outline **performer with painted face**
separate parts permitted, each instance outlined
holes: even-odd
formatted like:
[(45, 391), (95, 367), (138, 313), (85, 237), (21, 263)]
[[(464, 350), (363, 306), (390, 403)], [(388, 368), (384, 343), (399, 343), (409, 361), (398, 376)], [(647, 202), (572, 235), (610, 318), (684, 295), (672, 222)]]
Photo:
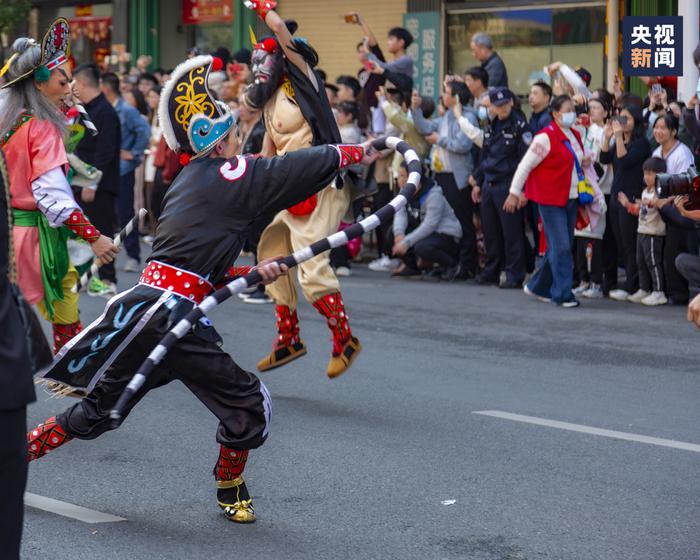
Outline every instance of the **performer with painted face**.
[[(340, 141), (340, 134), (326, 95), (323, 82), (314, 69), (318, 61), (317, 53), (303, 40), (291, 38), (297, 24), (287, 25), (274, 10), (276, 3), (271, 0), (254, 0), (245, 2), (276, 34), (256, 44), (252, 56), (254, 83), (245, 94), (250, 105), (263, 110), (266, 133), (263, 153), (281, 155), (314, 145)], [(278, 254), (296, 251), (316, 240), (337, 231), (341, 219), (348, 209), (351, 199), (350, 188), (337, 189), (332, 185), (299, 204), (279, 212), (262, 234), (258, 247), (258, 258), (263, 259)], [(325, 317), (333, 339), (332, 354), (326, 370), (331, 379), (343, 373), (362, 350), (359, 340), (352, 335), (337, 279), (330, 264), (328, 252), (299, 265), (296, 276), (305, 298)], [(301, 338), (297, 310), (297, 292), (293, 276), (289, 275), (272, 284), (265, 292), (275, 301), (278, 334), (271, 353), (257, 364), (258, 370), (265, 371), (278, 367), (306, 354), (306, 346)]]
[(99, 232), (82, 212), (74, 198), (66, 176), (69, 167), (64, 141), (67, 122), (63, 111), (64, 99), (70, 95), (69, 38), (70, 32), (67, 20), (60, 18), (51, 25), (41, 44), (31, 38), (19, 38), (13, 43), (10, 56), (0, 73), (7, 80), (0, 93), (0, 144), (8, 163), (13, 221), (13, 240), (20, 288), (28, 303), (37, 304), (42, 315), (53, 324), (54, 351), (58, 350), (82, 329), (78, 309), (78, 296), (70, 291), (78, 279), (78, 273), (70, 262), (66, 243), (71, 231), (89, 242), (97, 258), (110, 263), (117, 251), (110, 239)]
[[(325, 145), (270, 159), (241, 158), (239, 129), (226, 105), (215, 100), (207, 88), (208, 73), (221, 69), (221, 59), (198, 55), (177, 67), (161, 95), (159, 118), (168, 147), (179, 152), (183, 168), (165, 196), (150, 259), (137, 285), (109, 300), (102, 316), (60, 350), (44, 378), (63, 385), (65, 389), (87, 391), (85, 399), (28, 433), (30, 461), (73, 439), (93, 439), (113, 427), (108, 414), (138, 367), (172, 326), (232, 274), (231, 268), (242, 247), (252, 223), (261, 216), (295, 205), (327, 186), (345, 166), (373, 160), (363, 157), (363, 147), (351, 145)], [(245, 523), (256, 520), (251, 499), (242, 477), (249, 451), (262, 445), (268, 434), (271, 405), (267, 390), (253, 374), (243, 370), (220, 347), (221, 339), (208, 321), (200, 321), (179, 340), (128, 404), (126, 414), (150, 390), (176, 379), (182, 381), (220, 420), (216, 436), (221, 449), (214, 470), (219, 505), (230, 520)], [(257, 267), (265, 282), (274, 281), (287, 270), (271, 259), (259, 263)]]

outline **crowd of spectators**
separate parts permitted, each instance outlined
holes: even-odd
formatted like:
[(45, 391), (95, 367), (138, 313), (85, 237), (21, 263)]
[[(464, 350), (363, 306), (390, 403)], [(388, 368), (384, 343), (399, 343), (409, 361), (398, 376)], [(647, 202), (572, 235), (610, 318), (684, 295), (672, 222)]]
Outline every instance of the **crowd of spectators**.
[[(676, 82), (666, 78), (644, 78), (649, 93), (643, 97), (622, 91), (619, 79), (612, 91), (590, 88), (592, 76), (586, 69), (557, 61), (546, 68), (549, 79), (532, 82), (527, 98), (522, 99), (508, 88), (508, 70), (487, 33), (475, 33), (470, 44), (475, 63), (460, 75), (446, 75), (437, 107), (413, 85), (413, 62), (406, 53), (414, 37), (401, 27), (389, 30), (386, 41), (387, 61), (375, 36), (359, 13), (350, 13), (345, 20), (357, 24), (363, 38), (356, 48), (362, 67), (355, 77), (341, 76), (326, 87), (342, 128), (353, 125), (353, 139), (395, 134), (407, 140), (424, 160), (426, 178), (416, 199), (376, 236), (376, 258), (369, 263), (370, 271), (389, 272), (392, 276), (456, 281), (521, 290), (532, 297), (567, 308), (578, 307), (581, 298), (608, 298), (647, 305), (686, 304), (697, 282), (687, 280), (698, 267), (698, 238), (686, 198), (658, 198), (655, 187), (657, 173), (685, 173), (700, 152), (700, 124), (697, 95), (686, 106), (676, 99)], [(375, 183), (368, 209), (384, 205), (406, 180), (406, 170), (393, 154), (379, 160), (368, 178)], [(345, 92), (351, 82), (352, 98)]]
[[(344, 20), (358, 26), (357, 58), (360, 70), (352, 71), (354, 56), (348, 58), (348, 73), (331, 79), (320, 71), (344, 143), (358, 143), (368, 138), (394, 134), (408, 141), (424, 161), (425, 176), (420, 193), (395, 220), (348, 250), (333, 251), (332, 262), (338, 276), (350, 276), (352, 261), (369, 260), (369, 270), (405, 277), (489, 285), (504, 289), (520, 289), (530, 296), (565, 307), (578, 307), (580, 298), (609, 298), (647, 305), (686, 304), (695, 284), (686, 279), (698, 266), (698, 242), (692, 214), (681, 199), (659, 198), (654, 187), (657, 174), (685, 172), (700, 152), (700, 118), (697, 95), (686, 104), (676, 100), (675, 82), (667, 79), (645, 78), (649, 93), (643, 97), (624, 92), (618, 79), (613, 91), (590, 89), (592, 75), (585, 69), (557, 61), (546, 69), (550, 79), (535, 81), (522, 99), (508, 88), (508, 71), (487, 33), (475, 33), (470, 42), (475, 64), (459, 75), (446, 75), (438, 101), (422, 94), (413, 82), (414, 64), (408, 53), (414, 37), (403, 27), (391, 28), (381, 43), (359, 13), (349, 13)], [(180, 169), (179, 160), (163, 140), (156, 113), (161, 90), (171, 73), (160, 68), (149, 72), (149, 57), (141, 57), (128, 73), (101, 73), (95, 65), (80, 65), (74, 70), (75, 90), (101, 133), (98, 137), (86, 137), (78, 147), (78, 156), (104, 172), (97, 190), (83, 189), (80, 195), (87, 212), (102, 231), (133, 218), (134, 207), (147, 206), (150, 215), (140, 232), (146, 242), (151, 241), (164, 193)], [(242, 93), (252, 81), (250, 50), (242, 49), (234, 54), (222, 46), (213, 53), (224, 61), (223, 69), (210, 75), (208, 87), (237, 113), (244, 138), (244, 153), (260, 153), (265, 132), (260, 113), (242, 102)], [(405, 166), (398, 155), (387, 151), (366, 173), (355, 178), (369, 194), (353, 203), (352, 216), (356, 220), (386, 204), (408, 179)], [(117, 290), (114, 267), (104, 266), (93, 292), (109, 295)], [(140, 270), (138, 232), (124, 244), (128, 255), (125, 270)]]

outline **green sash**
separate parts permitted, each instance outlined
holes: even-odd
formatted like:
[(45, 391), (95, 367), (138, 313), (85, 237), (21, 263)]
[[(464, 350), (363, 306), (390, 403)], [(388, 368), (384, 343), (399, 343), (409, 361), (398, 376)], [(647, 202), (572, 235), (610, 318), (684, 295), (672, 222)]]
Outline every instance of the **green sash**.
[(64, 295), (62, 281), (68, 271), (69, 263), (69, 256), (67, 246), (67, 240), (70, 236), (70, 230), (64, 227), (56, 228), (51, 227), (46, 217), (39, 210), (31, 211), (12, 208), (14, 225), (24, 227), (37, 227), (39, 232), (40, 260), (42, 279), (44, 290), (44, 302), (48, 315), (52, 320), (54, 314), (53, 303), (57, 300), (62, 300)]

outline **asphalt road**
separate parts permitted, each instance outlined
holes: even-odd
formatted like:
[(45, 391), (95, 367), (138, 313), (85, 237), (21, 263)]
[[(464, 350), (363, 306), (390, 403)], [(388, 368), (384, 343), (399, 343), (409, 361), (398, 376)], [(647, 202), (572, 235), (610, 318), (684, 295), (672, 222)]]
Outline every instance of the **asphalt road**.
[[(267, 444), (251, 454), (246, 473), (259, 521), (250, 527), (227, 522), (216, 507), (212, 467), (216, 459), (215, 418), (178, 382), (148, 394), (120, 429), (93, 441), (74, 441), (30, 467), (29, 492), (125, 518), (122, 522), (92, 524), (27, 507), (23, 557), (29, 559), (159, 560), (164, 559), (411, 559), (540, 560), (697, 559), (700, 553), (699, 447), (681, 448), (590, 434), (590, 427), (700, 445), (700, 376), (696, 354), (700, 333), (686, 322), (684, 307), (647, 308), (608, 301), (586, 301), (580, 309), (562, 310), (530, 299), (520, 292), (453, 284), (396, 280), (357, 266), (352, 277), (341, 281), (352, 324), (365, 349), (351, 370), (332, 382), (324, 374), (331, 342), (323, 320), (308, 304), (301, 305), (302, 334), (310, 350), (306, 358), (261, 376), (273, 395), (273, 423)], [(224, 337), (226, 348), (242, 366), (251, 369), (270, 347), (274, 327), (272, 306), (253, 306), (230, 300), (210, 316)], [(30, 425), (60, 411), (70, 402), (41, 395), (29, 411)], [(576, 431), (481, 414), (477, 411), (496, 411), (579, 425)], [(83, 320), (93, 320), (103, 308), (104, 299), (83, 297)], [(122, 273), (123, 288), (137, 277)]]

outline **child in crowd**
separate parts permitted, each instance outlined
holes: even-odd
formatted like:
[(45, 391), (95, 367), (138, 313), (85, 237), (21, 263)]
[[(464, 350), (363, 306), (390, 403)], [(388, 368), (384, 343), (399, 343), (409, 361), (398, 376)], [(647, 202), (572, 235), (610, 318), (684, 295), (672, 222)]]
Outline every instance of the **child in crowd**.
[(345, 143), (358, 143), (362, 142), (362, 133), (357, 123), (359, 110), (357, 103), (353, 101), (342, 101), (337, 106), (336, 121), (338, 125), (342, 141)]
[(628, 301), (635, 303), (641, 303), (649, 306), (662, 305), (668, 302), (664, 292), (663, 273), (663, 249), (666, 226), (656, 206), (657, 199), (655, 191), (656, 174), (666, 172), (666, 161), (659, 157), (651, 157), (644, 162), (643, 166), (645, 187), (639, 200), (631, 202), (623, 192), (619, 193), (618, 198), (620, 203), (628, 212), (639, 216), (637, 243), (637, 264), (639, 271), (639, 290), (628, 297)]
[[(358, 124), (358, 119), (359, 109), (358, 104), (354, 101), (343, 100), (337, 105), (336, 118), (340, 133), (343, 143), (353, 144), (360, 143), (364, 140), (362, 132)], [(347, 277), (351, 275), (351, 257), (355, 256), (351, 252), (349, 244), (331, 249), (330, 256), (331, 265), (334, 269), (337, 277)], [(349, 227), (351, 224), (341, 221), (339, 231)], [(363, 171), (362, 167), (356, 168), (352, 166), (354, 170), (357, 174), (362, 175)]]
[(580, 282), (579, 286), (573, 290), (574, 294), (589, 298), (603, 298), (602, 284), (603, 278), (603, 256), (602, 241), (606, 225), (604, 213), (600, 219), (595, 230), (591, 226), (590, 222), (581, 228), (577, 225), (574, 233), (575, 239), (575, 262)]

